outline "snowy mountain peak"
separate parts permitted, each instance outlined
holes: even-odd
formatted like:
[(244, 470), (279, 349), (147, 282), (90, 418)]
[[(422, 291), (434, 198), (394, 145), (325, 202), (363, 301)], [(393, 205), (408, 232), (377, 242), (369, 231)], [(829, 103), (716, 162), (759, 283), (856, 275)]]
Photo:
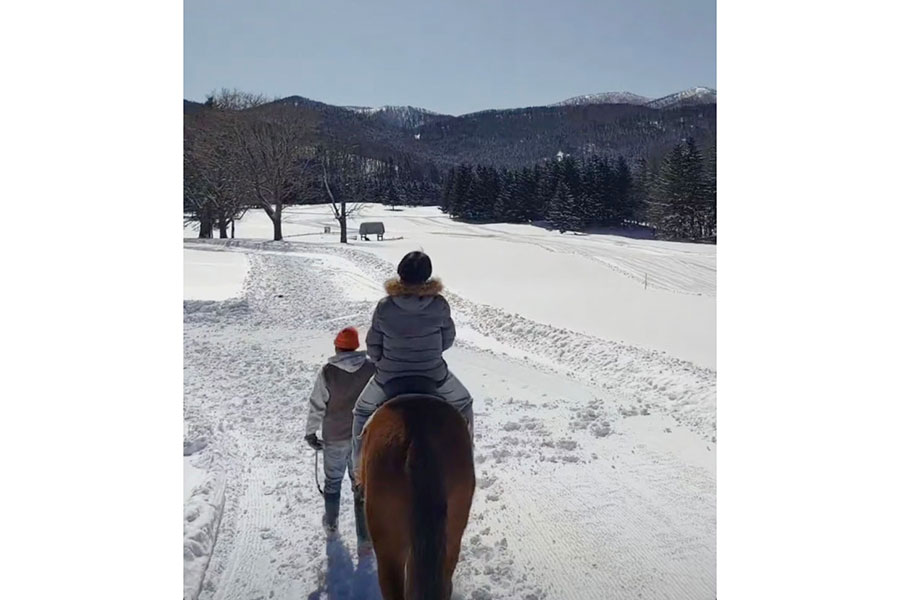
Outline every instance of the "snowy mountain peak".
[(687, 105), (716, 103), (716, 89), (699, 86), (684, 90), (656, 99), (652, 99), (629, 92), (608, 92), (578, 96), (550, 105), (554, 107), (567, 106), (575, 106), (597, 104), (627, 104), (639, 106), (647, 106), (653, 108), (668, 108)]
[(648, 103), (651, 99), (629, 92), (608, 92), (578, 96), (550, 105), (551, 106), (573, 106), (593, 104), (623, 104), (644, 105)]
[(677, 92), (649, 102), (646, 105), (653, 108), (667, 108), (675, 106), (691, 105), (696, 104), (716, 104), (716, 90), (711, 88), (703, 87), (698, 86)]
[(345, 106), (344, 108), (361, 114), (365, 114), (389, 124), (406, 129), (414, 129), (422, 125), (431, 117), (440, 117), (440, 114), (429, 110), (417, 107), (409, 106), (386, 105), (379, 107), (371, 107)]
[(420, 113), (424, 114), (437, 115), (438, 113), (422, 108), (410, 106), (394, 105), (384, 105), (386, 106), (374, 107), (346, 106), (343, 108), (357, 112), (368, 114), (373, 114), (382, 112), (403, 113)]

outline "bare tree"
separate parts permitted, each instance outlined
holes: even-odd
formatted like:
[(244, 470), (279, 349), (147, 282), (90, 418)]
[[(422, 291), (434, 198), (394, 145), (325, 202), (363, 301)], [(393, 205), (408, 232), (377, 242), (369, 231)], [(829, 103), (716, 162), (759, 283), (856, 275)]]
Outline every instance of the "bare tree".
[(205, 104), (209, 107), (222, 110), (239, 111), (260, 106), (274, 101), (265, 95), (246, 92), (236, 89), (231, 89), (221, 88), (220, 90), (212, 92), (207, 95)]
[(220, 237), (227, 237), (228, 225), (234, 226), (234, 221), (242, 216), (246, 207), (241, 200), (241, 183), (234, 143), (228, 136), (229, 129), (219, 115), (211, 113), (184, 120), (184, 207), (186, 223), (199, 222), (200, 238), (211, 238), (215, 224), (219, 225)]
[(292, 198), (309, 175), (315, 156), (314, 148), (309, 143), (314, 130), (313, 123), (307, 113), (286, 107), (277, 107), (250, 115), (243, 113), (233, 121), (234, 138), (240, 155), (241, 173), (247, 190), (249, 203), (264, 210), (273, 223), (273, 240), (282, 241), (282, 212), (285, 202)]
[(364, 167), (361, 163), (361, 159), (347, 152), (328, 150), (320, 148), (317, 153), (321, 169), (322, 182), (333, 213), (340, 226), (340, 243), (347, 243), (347, 218), (359, 212), (366, 205), (362, 202), (365, 192), (365, 179), (363, 173)]

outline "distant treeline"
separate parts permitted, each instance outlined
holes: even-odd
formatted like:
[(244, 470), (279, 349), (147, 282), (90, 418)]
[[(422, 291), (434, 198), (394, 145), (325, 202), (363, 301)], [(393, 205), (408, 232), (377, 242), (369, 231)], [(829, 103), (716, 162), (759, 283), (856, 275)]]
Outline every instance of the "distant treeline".
[(716, 233), (716, 204), (715, 145), (700, 153), (693, 139), (677, 144), (655, 168), (642, 159), (632, 169), (623, 156), (614, 161), (597, 156), (578, 159), (568, 156), (515, 170), (500, 169), (490, 166), (464, 164), (450, 169), (444, 182), (440, 208), (452, 217), (475, 222), (501, 222), (516, 223), (543, 222), (560, 231), (583, 231), (596, 227), (615, 227), (632, 224), (642, 224), (654, 228), (661, 238), (695, 240), (714, 237)]

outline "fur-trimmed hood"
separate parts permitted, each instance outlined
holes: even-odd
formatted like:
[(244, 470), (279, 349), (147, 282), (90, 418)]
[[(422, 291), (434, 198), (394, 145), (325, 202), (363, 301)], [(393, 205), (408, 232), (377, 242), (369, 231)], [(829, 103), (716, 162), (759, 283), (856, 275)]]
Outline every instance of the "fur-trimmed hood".
[(393, 298), (405, 296), (412, 296), (421, 298), (428, 297), (434, 297), (440, 295), (444, 289), (441, 280), (437, 278), (433, 278), (422, 284), (410, 284), (402, 282), (397, 276), (386, 281), (384, 285), (384, 289), (388, 295)]

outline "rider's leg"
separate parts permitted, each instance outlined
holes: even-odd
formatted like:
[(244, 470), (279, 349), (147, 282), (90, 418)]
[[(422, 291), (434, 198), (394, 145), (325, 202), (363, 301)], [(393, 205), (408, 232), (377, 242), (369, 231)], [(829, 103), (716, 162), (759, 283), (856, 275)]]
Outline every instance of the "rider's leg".
[(364, 495), (363, 491), (356, 480), (351, 471), (351, 481), (353, 485), (354, 507), (354, 511), (358, 545), (362, 551), (362, 546), (371, 543), (366, 522)]
[(471, 395), (465, 387), (452, 373), (448, 373), (448, 377), (438, 386), (437, 393), (446, 401), (457, 409), (465, 418), (469, 428), (470, 435), (474, 439), (474, 418)]
[(377, 408), (387, 400), (382, 388), (376, 383), (373, 377), (363, 390), (357, 400), (353, 410), (352, 441), (352, 470), (354, 478), (358, 472), (362, 430), (368, 419)]

